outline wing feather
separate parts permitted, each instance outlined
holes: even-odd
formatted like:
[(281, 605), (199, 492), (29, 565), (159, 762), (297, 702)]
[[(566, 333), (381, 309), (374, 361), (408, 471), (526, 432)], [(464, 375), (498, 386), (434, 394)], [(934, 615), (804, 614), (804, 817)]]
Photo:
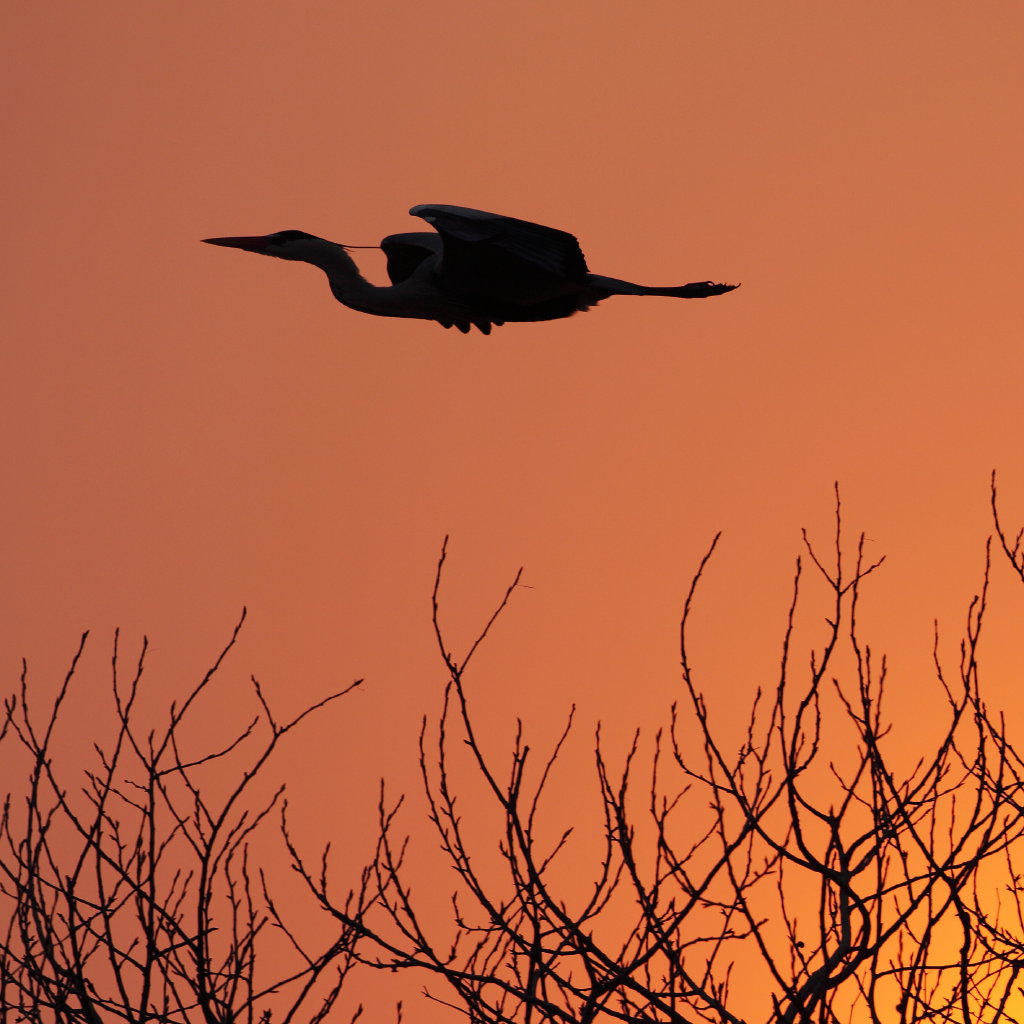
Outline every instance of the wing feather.
[(398, 284), (408, 279), (425, 260), (440, 255), (442, 251), (442, 240), (438, 234), (430, 232), (411, 232), (390, 235), (384, 238), (380, 244), (387, 261), (387, 272), (392, 284)]
[(410, 213), (424, 219), (436, 229), (444, 247), (439, 276), (444, 287), (455, 295), (474, 296), (527, 305), (576, 291), (586, 279), (587, 266), (577, 239), (570, 233), (519, 219), (457, 206), (427, 204), (413, 207)]

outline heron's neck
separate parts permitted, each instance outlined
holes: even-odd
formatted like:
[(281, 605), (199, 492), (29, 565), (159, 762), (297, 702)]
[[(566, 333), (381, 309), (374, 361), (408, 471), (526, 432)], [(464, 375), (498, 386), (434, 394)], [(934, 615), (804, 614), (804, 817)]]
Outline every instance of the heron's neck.
[(324, 271), (328, 278), (332, 292), (339, 301), (355, 308), (361, 308), (372, 301), (375, 295), (382, 290), (364, 278), (355, 262), (343, 247), (327, 240), (317, 239), (316, 247), (310, 246), (309, 251), (303, 254), (303, 259)]
[(347, 306), (361, 312), (382, 316), (429, 319), (454, 322), (472, 319), (472, 313), (461, 303), (445, 295), (434, 286), (430, 278), (430, 268), (426, 260), (411, 277), (399, 283), (386, 286), (376, 286), (362, 276), (355, 262), (340, 245), (317, 238), (314, 245), (311, 241), (300, 257), (305, 261), (317, 266), (326, 273), (332, 292), (337, 300)]

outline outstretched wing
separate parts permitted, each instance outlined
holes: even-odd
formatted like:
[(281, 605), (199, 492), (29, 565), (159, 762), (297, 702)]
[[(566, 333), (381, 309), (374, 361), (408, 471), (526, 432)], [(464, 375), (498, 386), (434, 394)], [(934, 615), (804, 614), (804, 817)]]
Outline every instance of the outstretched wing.
[(386, 257), (388, 276), (393, 284), (397, 284), (408, 279), (426, 259), (442, 255), (442, 241), (439, 235), (431, 232), (412, 232), (388, 235), (379, 243)]
[(439, 279), (442, 286), (453, 295), (487, 299), (518, 305), (529, 305), (577, 292), (586, 279), (588, 269), (577, 239), (567, 232), (513, 218), (462, 207), (443, 205), (418, 205), (409, 210), (412, 215), (423, 218), (436, 229), (443, 245)]

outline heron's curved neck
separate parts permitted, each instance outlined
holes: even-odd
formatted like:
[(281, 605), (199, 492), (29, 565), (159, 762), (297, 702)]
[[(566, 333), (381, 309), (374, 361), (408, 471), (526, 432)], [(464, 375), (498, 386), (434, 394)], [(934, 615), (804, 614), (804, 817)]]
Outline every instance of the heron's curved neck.
[(307, 242), (297, 257), (322, 269), (327, 276), (333, 294), (339, 302), (357, 311), (382, 316), (429, 319), (453, 322), (460, 322), (472, 318), (472, 313), (460, 302), (440, 292), (432, 281), (429, 261), (424, 261), (410, 277), (396, 284), (385, 286), (374, 285), (363, 277), (354, 261), (341, 245), (316, 238)]
[(303, 260), (320, 268), (327, 276), (332, 292), (339, 301), (354, 308), (363, 308), (367, 303), (371, 303), (375, 295), (383, 289), (374, 285), (363, 277), (356, 263), (341, 245), (318, 238), (315, 245), (310, 244), (302, 256)]

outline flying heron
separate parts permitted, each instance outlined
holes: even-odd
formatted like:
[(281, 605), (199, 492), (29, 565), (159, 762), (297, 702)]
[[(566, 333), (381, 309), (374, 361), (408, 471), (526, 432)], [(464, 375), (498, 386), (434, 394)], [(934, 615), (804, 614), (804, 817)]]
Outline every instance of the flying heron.
[(467, 333), (473, 326), (485, 334), (507, 322), (533, 322), (563, 318), (584, 311), (611, 295), (656, 295), (683, 298), (702, 298), (723, 294), (738, 286), (707, 281), (669, 287), (649, 287), (589, 272), (577, 239), (570, 233), (518, 219), (457, 206), (417, 204), (409, 213), (427, 221), (436, 231), (393, 234), (383, 239), (379, 246), (385, 254), (391, 286), (377, 286), (365, 280), (346, 249), (365, 247), (346, 246), (294, 229), (261, 236), (204, 238), (204, 242), (312, 264), (325, 272), (335, 299), (352, 309), (375, 315), (432, 320)]

